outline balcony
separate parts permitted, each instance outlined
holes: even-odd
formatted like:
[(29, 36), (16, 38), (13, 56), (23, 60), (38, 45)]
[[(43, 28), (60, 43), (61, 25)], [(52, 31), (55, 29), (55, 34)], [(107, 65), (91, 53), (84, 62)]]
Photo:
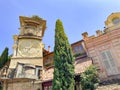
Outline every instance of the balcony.
[(38, 76), (34, 75), (35, 74), (25, 73), (20, 73), (17, 78), (27, 78), (34, 79), (38, 79)]
[(85, 53), (78, 53), (74, 54), (74, 56), (77, 60), (77, 58), (81, 58), (86, 56), (88, 55), (84, 52)]

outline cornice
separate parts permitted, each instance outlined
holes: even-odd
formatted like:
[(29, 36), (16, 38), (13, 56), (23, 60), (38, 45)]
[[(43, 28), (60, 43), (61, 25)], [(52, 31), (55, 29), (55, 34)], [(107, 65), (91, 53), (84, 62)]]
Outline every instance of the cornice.
[(91, 39), (86, 40), (85, 42), (87, 46), (87, 48), (89, 48), (95, 46), (96, 46), (110, 42), (115, 39), (120, 38), (120, 30), (118, 28), (117, 30), (113, 30), (104, 34)]
[(28, 59), (30, 60), (35, 59), (43, 59), (43, 57), (31, 57), (27, 56), (29, 57), (14, 57), (10, 58), (13, 60), (20, 59), (25, 59), (23, 60)]
[(38, 36), (33, 36), (23, 35), (19, 35), (18, 39), (35, 39), (42, 40), (42, 37)]

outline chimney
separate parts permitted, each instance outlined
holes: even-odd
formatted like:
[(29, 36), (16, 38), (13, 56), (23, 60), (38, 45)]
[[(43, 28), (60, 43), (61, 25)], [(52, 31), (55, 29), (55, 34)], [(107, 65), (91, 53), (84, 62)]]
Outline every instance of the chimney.
[(88, 39), (88, 34), (89, 33), (86, 32), (82, 33), (83, 39)]
[(102, 31), (101, 30), (97, 30), (96, 32), (97, 36), (101, 35), (102, 33)]
[(48, 46), (48, 52), (50, 52), (50, 46)]

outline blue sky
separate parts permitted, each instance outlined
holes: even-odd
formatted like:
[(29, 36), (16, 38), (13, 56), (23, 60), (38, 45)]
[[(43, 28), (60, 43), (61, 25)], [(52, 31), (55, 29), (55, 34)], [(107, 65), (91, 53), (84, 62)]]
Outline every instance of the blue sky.
[(95, 34), (95, 31), (99, 29), (102, 30), (104, 29), (104, 22), (111, 13), (116, 12), (120, 12), (120, 0), (0, 0), (0, 12), (1, 10), (0, 17), (0, 54), (4, 49), (6, 47), (10, 48), (9, 49), (9, 54), (12, 54), (13, 50), (12, 52), (13, 39), (12, 36), (16, 34), (19, 34), (19, 30), (18, 29), (20, 26), (19, 20), (19, 16), (28, 16), (37, 15), (41, 17), (46, 20), (47, 20), (47, 27), (43, 40), (44, 45), (45, 43), (45, 45), (46, 50), (48, 45), (52, 46), (51, 47), (51, 50), (53, 50), (54, 44), (54, 35), (55, 23), (58, 18), (62, 20), (66, 34), (67, 34), (70, 43), (73, 43), (82, 39), (81, 33), (86, 32), (86, 31), (91, 35)]

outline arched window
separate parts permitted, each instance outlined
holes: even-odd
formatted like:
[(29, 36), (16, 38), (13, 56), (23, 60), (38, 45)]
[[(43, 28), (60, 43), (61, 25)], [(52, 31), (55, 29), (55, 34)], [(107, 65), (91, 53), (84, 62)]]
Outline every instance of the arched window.
[(112, 19), (113, 24), (117, 24), (120, 23), (120, 18), (117, 17)]

